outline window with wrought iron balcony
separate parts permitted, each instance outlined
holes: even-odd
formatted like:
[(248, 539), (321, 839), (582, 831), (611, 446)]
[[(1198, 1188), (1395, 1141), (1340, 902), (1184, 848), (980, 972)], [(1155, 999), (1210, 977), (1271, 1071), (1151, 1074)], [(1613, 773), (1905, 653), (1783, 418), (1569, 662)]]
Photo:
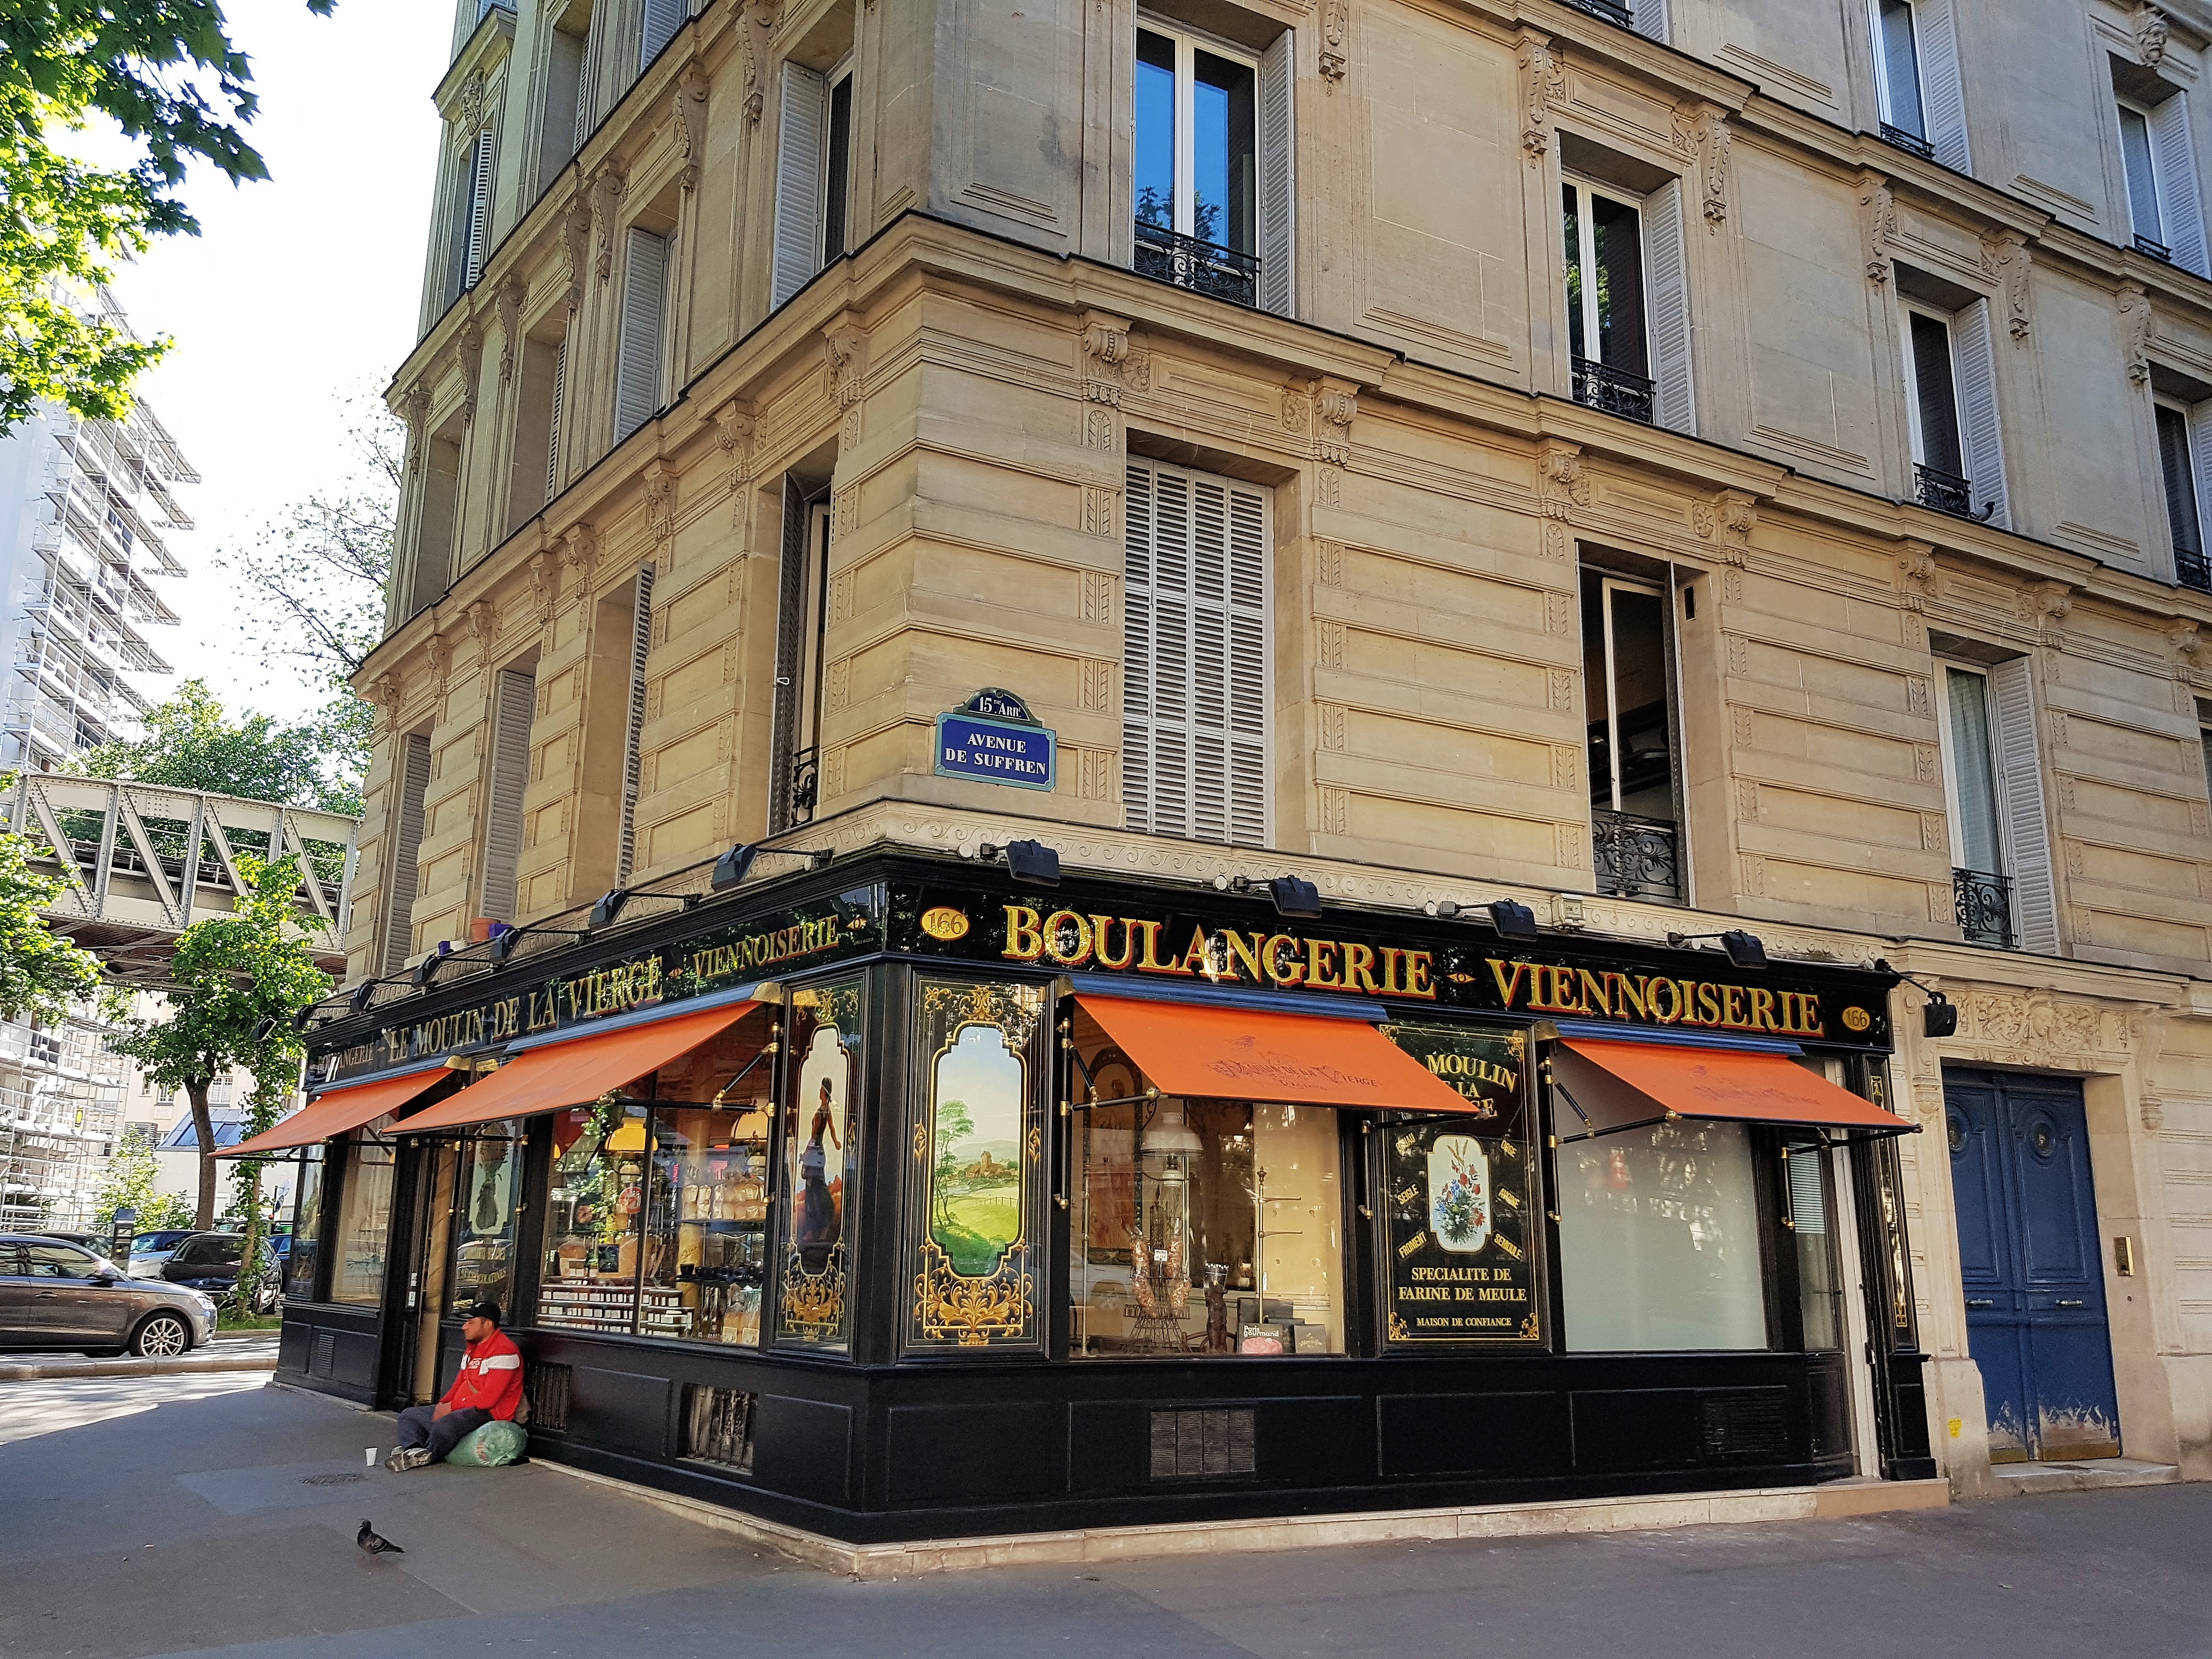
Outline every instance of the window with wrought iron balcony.
[(2174, 560), (2175, 580), (2178, 585), (2202, 592), (2212, 592), (2212, 559), (2208, 559), (2204, 519), (2205, 498), (2198, 485), (2202, 469), (2212, 457), (2212, 398), (2186, 404), (2159, 387), (2154, 368), (2154, 416), (2163, 487)]
[(2056, 946), (2055, 901), (2028, 661), (2015, 657), (1990, 665), (1940, 664), (1937, 704), (1943, 754), (1955, 921), (1965, 940), (2000, 949), (2051, 950)]
[(1907, 300), (1901, 316), (1908, 380), (1907, 414), (1912, 454), (1913, 499), (1923, 507), (1984, 523), (1998, 513), (2003, 490), (1996, 439), (1994, 366), (1990, 351), (1986, 301), (1975, 300), (1954, 313), (1916, 300)]
[(1587, 568), (1583, 574), (1582, 620), (1589, 714), (1587, 750), (1592, 805), (1593, 869), (1596, 890), (1602, 894), (1679, 905), (1686, 902), (1673, 665), (1669, 638), (1670, 600), (1662, 586)]

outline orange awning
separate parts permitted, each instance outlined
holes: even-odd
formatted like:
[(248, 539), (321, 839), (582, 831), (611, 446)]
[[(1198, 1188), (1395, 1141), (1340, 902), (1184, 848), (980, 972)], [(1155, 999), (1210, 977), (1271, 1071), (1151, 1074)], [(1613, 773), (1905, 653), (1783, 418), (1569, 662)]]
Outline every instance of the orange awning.
[(330, 1090), (315, 1097), (302, 1109), (264, 1133), (216, 1154), (220, 1158), (253, 1156), (312, 1145), (347, 1133), (405, 1104), (449, 1074), (442, 1066), (432, 1066), (394, 1077)]
[[(1604, 1088), (1578, 1088), (1572, 1075), (1563, 1076), (1560, 1053), (1553, 1053), (1553, 1080), (1565, 1084), (1577, 1107), (1590, 1115), (1592, 1133), (1675, 1117), (1791, 1125), (1889, 1133), (1911, 1132), (1915, 1125), (1830, 1082), (1782, 1054), (1576, 1038), (1564, 1041), (1558, 1047), (1601, 1073)], [(1569, 1126), (1555, 1115), (1555, 1131)]]
[(583, 1031), (572, 1037), (526, 1050), (496, 1071), (399, 1127), (406, 1133), (462, 1127), (506, 1118), (524, 1116), (588, 1102), (646, 1074), (715, 1036), (761, 1004), (750, 1000), (606, 1031)]
[(1097, 995), (1079, 994), (1078, 1004), (1125, 1052), (1151, 1083), (1165, 1095), (1430, 1112), (1473, 1113), (1480, 1109), (1364, 1020)]

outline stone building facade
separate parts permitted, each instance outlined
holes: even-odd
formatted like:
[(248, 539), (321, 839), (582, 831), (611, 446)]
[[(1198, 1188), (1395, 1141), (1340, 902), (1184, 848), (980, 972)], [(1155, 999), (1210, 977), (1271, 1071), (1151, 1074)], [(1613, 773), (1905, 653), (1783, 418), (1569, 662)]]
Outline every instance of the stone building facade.
[[(1333, 902), (1384, 908), (1520, 899), (1544, 927), (1646, 941), (1748, 927), (1774, 957), (1896, 967), (1894, 1103), (1928, 1129), (1900, 1148), (1934, 1447), (1958, 1492), (1990, 1490), (1992, 1460), (2105, 1449), (2212, 1475), (2212, 293), (2197, 149), (2212, 149), (2212, 9), (2197, 0), (1881, 0), (1815, 8), (1765, 0), (468, 0), (437, 100), (448, 122), (417, 346), (392, 390), (410, 437), (388, 635), (358, 680), (380, 715), (349, 949), (354, 979), (392, 978), (482, 918), (583, 928), (580, 908), (747, 842), (795, 853), (1049, 842), (1071, 866), (1171, 881), (1296, 872)], [(1972, 1333), (2009, 1221), (1958, 1182), (2045, 1086), (2079, 1103), (2092, 1208), (2066, 1220), (2099, 1260), (2116, 1411), (2073, 1438), (1991, 1407)], [(1060, 744), (1049, 794), (938, 775), (933, 721), (981, 686), (1015, 691)], [(1953, 1036), (1922, 1036), (1929, 992), (1958, 1011)], [(1174, 697), (1186, 671), (1227, 706)]]

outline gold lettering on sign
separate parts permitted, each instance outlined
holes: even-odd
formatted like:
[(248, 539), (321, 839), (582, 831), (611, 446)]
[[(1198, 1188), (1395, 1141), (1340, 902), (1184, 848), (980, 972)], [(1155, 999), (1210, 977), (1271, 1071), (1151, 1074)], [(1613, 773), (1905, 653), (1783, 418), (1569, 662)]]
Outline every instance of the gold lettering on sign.
[(1435, 958), (1431, 951), (1279, 933), (1194, 927), (1184, 948), (1162, 952), (1162, 921), (1063, 910), (1044, 915), (1029, 905), (1005, 905), (1006, 931), (1002, 958), (1024, 963), (1048, 962), (1068, 969), (1086, 965), (1154, 975), (1204, 978), (1211, 982), (1349, 991), (1368, 995), (1437, 1000)]
[(1650, 975), (1631, 975), (1490, 957), (1486, 959), (1503, 1006), (1535, 1012), (1791, 1036), (1819, 1036), (1825, 1029), (1817, 994), (1744, 987)]

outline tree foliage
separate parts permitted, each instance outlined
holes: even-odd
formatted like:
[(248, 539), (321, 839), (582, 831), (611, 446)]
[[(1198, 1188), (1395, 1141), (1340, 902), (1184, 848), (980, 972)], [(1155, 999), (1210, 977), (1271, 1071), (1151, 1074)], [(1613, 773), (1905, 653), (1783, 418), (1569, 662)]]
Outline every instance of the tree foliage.
[(155, 1140), (139, 1128), (126, 1132), (102, 1175), (93, 1224), (94, 1230), (104, 1234), (112, 1230), (117, 1211), (127, 1207), (137, 1212), (133, 1229), (140, 1233), (193, 1225), (192, 1206), (179, 1194), (158, 1190), (159, 1167)]
[(120, 779), (356, 815), (362, 811), (360, 776), (332, 765), (333, 749), (356, 740), (343, 723), (357, 718), (347, 708), (292, 726), (263, 714), (233, 721), (203, 679), (191, 678), (145, 716), (142, 737), (112, 741), (87, 752), (71, 763), (71, 769), (99, 778)]
[(60, 1018), (74, 1002), (90, 994), (102, 981), (98, 958), (52, 930), (43, 911), (63, 890), (65, 884), (31, 868), (27, 842), (11, 832), (0, 831), (0, 1019)]
[(327, 994), (332, 981), (315, 963), (315, 952), (291, 902), (300, 874), (290, 857), (267, 863), (243, 856), (238, 862), (246, 884), (231, 911), (195, 921), (179, 936), (166, 990), (167, 1018), (142, 1021), (119, 1007), (111, 1013), (122, 1032), (110, 1041), (112, 1049), (138, 1062), (143, 1075), (158, 1086), (183, 1089), (190, 1100), (200, 1150), (200, 1181), (195, 1225), (205, 1228), (215, 1218), (216, 1148), (207, 1095), (210, 1080), (240, 1069), (252, 1074), (257, 1097), (280, 1087), (286, 1098), (295, 1086), (306, 1050), (294, 1016)]
[[(204, 161), (234, 183), (267, 178), (267, 167), (241, 133), (258, 107), (247, 58), (234, 46), (216, 0), (0, 0), (0, 433), (19, 422), (45, 398), (90, 418), (119, 419), (130, 412), (131, 381), (167, 349), (167, 340), (145, 342), (73, 303), (70, 295), (104, 282), (112, 259), (143, 251), (155, 236), (198, 233), (198, 224), (178, 195), (190, 162)], [(54, 138), (98, 122), (118, 131), (130, 157), (122, 166), (96, 166), (58, 149)], [(327, 16), (335, 0), (305, 0), (310, 12)]]

